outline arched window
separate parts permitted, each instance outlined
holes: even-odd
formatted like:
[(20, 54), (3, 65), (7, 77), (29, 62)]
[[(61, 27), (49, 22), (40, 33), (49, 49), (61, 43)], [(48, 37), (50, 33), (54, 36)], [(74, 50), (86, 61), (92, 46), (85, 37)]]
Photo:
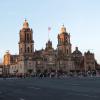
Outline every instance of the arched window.
[(20, 48), (20, 52), (22, 53), (22, 48)]
[(31, 47), (31, 54), (33, 52), (32, 48), (32, 44)]
[(27, 41), (29, 41), (29, 34), (27, 34)]
[(28, 46), (27, 51), (29, 54), (29, 48)]
[(27, 40), (26, 36), (27, 37), (25, 32), (25, 41)]
[(68, 48), (67, 50), (67, 55), (68, 53)]
[(32, 40), (32, 37), (30, 33), (30, 40)]

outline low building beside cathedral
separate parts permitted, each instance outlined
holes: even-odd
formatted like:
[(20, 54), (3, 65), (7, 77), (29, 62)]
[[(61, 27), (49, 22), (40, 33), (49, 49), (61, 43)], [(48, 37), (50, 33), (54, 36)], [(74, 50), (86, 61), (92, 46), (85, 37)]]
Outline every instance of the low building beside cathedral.
[(9, 66), (9, 74), (13, 75), (18, 74), (24, 75), (27, 74), (31, 74), (43, 72), (56, 72), (61, 71), (66, 73), (73, 72), (85, 72), (94, 70), (95, 72), (97, 66), (96, 61), (94, 55), (94, 54), (89, 51), (85, 52), (84, 55), (83, 55), (81, 51), (80, 52), (77, 46), (75, 50), (75, 51), (72, 52), (72, 45), (70, 39), (70, 34), (66, 29), (64, 25), (62, 26), (58, 35), (58, 42), (57, 47), (55, 50), (52, 45), (52, 41), (49, 40), (47, 41), (45, 49), (37, 50), (34, 51), (34, 47), (33, 32), (31, 28), (29, 28), (29, 25), (27, 21), (25, 19), (25, 23), (24, 21), (23, 26), (19, 33), (19, 55), (13, 55), (8, 52), (4, 55), (4, 62), (3, 62), (5, 66)]

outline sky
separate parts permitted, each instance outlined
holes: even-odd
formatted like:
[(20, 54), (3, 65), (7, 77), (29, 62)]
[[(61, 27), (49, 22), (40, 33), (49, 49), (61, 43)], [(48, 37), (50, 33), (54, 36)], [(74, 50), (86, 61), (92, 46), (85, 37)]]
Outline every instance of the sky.
[(78, 46), (79, 49), (83, 54), (89, 50), (93, 53), (95, 54), (96, 61), (100, 63), (100, 45), (99, 47), (100, 39), (100, 0), (0, 0), (0, 58), (3, 58), (3, 56), (7, 50), (9, 50), (11, 54), (18, 54), (18, 48), (19, 36), (19, 32), (23, 25), (24, 19), (25, 21), (26, 18), (29, 23), (30, 28), (34, 29), (33, 30), (33, 38), (35, 42), (34, 44), (34, 48), (37, 50), (42, 49), (40, 48), (45, 48), (45, 45), (48, 39), (48, 27), (51, 27), (51, 30), (49, 34), (50, 39), (52, 42), (54, 48), (56, 49), (57, 45), (57, 36), (62, 25), (64, 24), (64, 25), (69, 32), (70, 32), (71, 36), (72, 51), (74, 51), (76, 46)]

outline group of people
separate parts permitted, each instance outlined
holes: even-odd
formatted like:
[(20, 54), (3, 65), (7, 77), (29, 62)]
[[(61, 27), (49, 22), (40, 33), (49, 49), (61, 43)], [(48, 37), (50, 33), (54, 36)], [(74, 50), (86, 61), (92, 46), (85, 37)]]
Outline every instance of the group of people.
[(92, 77), (97, 76), (97, 75), (96, 71), (90, 71), (84, 72), (86, 71), (82, 72), (67, 72), (69, 73), (65, 72), (60, 72), (62, 71), (57, 72), (51, 71), (53, 72), (42, 72), (32, 73), (28, 74), (30, 73), (26, 74), (22, 74), (8, 75), (10, 74), (6, 75), (2, 75), (1, 77), (6, 78), (10, 78), (14, 77), (21, 78), (32, 77), (45, 78), (43, 77), (55, 78), (59, 78), (72, 77)]
[(54, 77), (58, 78), (71, 77), (92, 77), (96, 76), (96, 71), (89, 71), (85, 72), (76, 72), (62, 73), (55, 72), (45, 73), (41, 73), (33, 75), (35, 77), (41, 77), (39, 78), (48, 77), (53, 78)]

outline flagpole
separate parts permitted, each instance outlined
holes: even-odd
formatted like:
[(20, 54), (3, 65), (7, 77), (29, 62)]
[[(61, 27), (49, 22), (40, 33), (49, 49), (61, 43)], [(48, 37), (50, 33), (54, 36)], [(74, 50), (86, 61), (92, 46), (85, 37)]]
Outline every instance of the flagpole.
[(49, 40), (49, 28), (48, 30), (48, 42)]
[(50, 33), (51, 27), (48, 27), (48, 42), (50, 39), (49, 35)]

